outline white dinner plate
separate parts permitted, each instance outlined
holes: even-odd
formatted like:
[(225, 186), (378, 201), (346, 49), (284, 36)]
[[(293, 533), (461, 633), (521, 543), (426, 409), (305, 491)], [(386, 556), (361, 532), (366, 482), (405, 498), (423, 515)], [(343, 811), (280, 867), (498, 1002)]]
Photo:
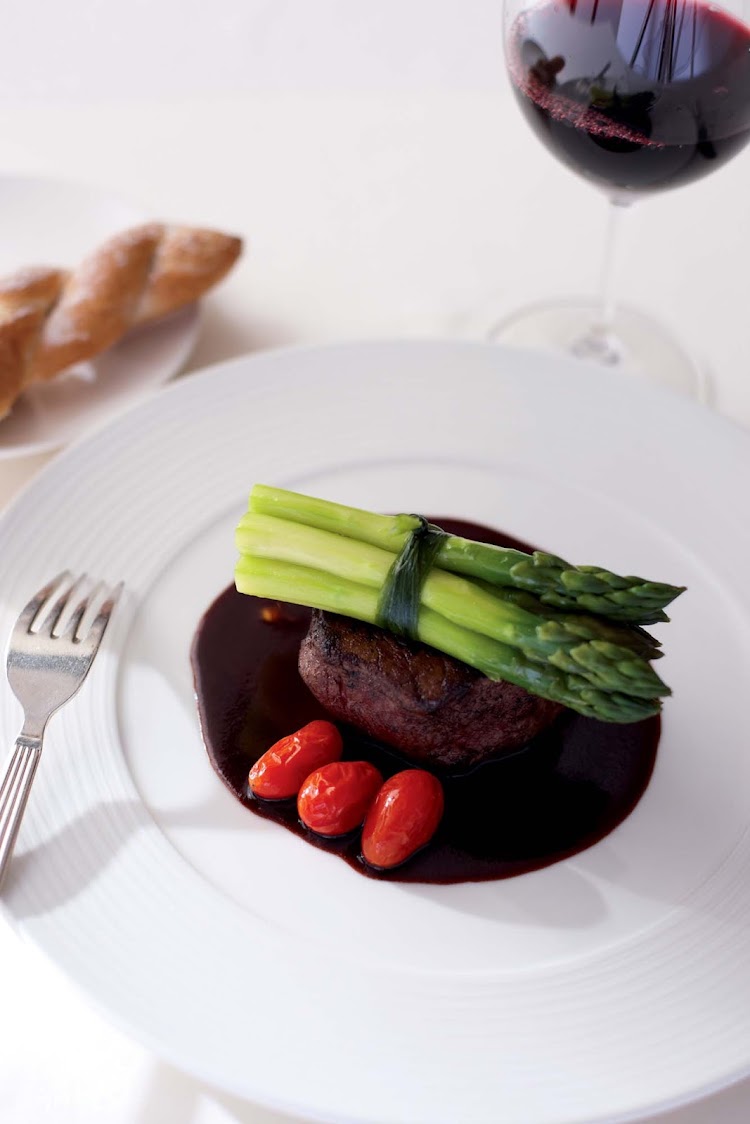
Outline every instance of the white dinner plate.
[[(50, 381), (31, 385), (0, 423), (0, 459), (45, 451), (63, 446), (118, 413), (177, 373), (189, 357), (197, 337), (199, 319), (197, 305), (192, 305), (155, 324), (138, 329), (90, 363), (80, 365)], [(141, 207), (95, 186), (51, 179), (0, 176), (0, 277), (32, 264), (72, 267), (112, 234), (151, 219)]]
[[(477, 343), (378, 343), (273, 352), (237, 360), (178, 382), (56, 458), (0, 521), (2, 636), (33, 589), (64, 566), (127, 582), (127, 595), (82, 693), (54, 719), (4, 898), (8, 914), (114, 1021), (178, 1066), (231, 1092), (314, 1119), (379, 1124), (574, 1124), (631, 1119), (709, 1091), (750, 1070), (750, 774), (745, 703), (750, 674), (749, 538), (745, 510), (750, 444), (745, 434), (711, 413), (656, 388), (577, 364)], [(376, 509), (451, 514), (490, 523), (569, 558), (689, 586), (661, 633), (668, 652), (659, 669), (672, 687), (653, 779), (633, 813), (603, 841), (564, 862), (506, 881), (441, 886), (372, 881), (238, 804), (211, 771), (198, 731), (188, 654), (194, 627), (208, 603), (232, 580), (234, 526), (258, 480)], [(9, 745), (21, 720), (14, 698), (2, 687), (2, 735)]]

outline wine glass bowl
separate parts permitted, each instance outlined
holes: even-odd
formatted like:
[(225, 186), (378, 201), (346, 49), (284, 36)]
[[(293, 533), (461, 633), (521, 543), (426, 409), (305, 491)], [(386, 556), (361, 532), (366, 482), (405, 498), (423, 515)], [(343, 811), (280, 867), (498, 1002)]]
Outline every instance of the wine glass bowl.
[[(750, 0), (728, 0), (722, 7), (697, 0), (505, 0), (505, 57), (513, 91), (526, 122), (555, 157), (585, 180), (603, 190), (614, 205), (609, 244), (614, 233), (614, 215), (632, 201), (669, 188), (687, 185), (725, 165), (750, 140), (750, 27), (745, 20)], [(668, 370), (664, 370), (665, 349), (658, 344), (659, 325), (642, 321), (635, 332), (618, 320), (613, 298), (611, 245), (605, 259), (600, 302), (565, 319), (564, 305), (557, 304), (554, 311), (537, 308), (511, 318), (496, 334), (521, 342), (553, 346), (616, 365), (627, 365), (696, 394), (700, 380), (693, 363), (670, 343)]]

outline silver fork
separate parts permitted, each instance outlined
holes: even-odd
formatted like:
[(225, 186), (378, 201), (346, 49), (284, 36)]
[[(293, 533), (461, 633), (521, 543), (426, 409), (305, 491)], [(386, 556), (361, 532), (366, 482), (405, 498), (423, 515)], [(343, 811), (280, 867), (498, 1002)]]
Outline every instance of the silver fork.
[(37, 592), (22, 611), (11, 633), (7, 661), (8, 682), (24, 709), (24, 722), (0, 789), (0, 886), (8, 867), (42, 750), (43, 736), (49, 718), (76, 694), (88, 673), (122, 588), (121, 582), (107, 594), (88, 628), (80, 628), (86, 611), (96, 603), (106, 590), (100, 582), (85, 596), (86, 575), (76, 578), (66, 570)]

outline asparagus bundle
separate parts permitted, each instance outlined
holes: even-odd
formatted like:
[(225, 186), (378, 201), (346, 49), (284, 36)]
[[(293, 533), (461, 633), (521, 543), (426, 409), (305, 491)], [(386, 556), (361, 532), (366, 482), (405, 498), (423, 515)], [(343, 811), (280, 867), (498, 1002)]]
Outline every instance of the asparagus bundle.
[[(502, 556), (511, 553), (522, 560), (530, 556), (460, 539), (456, 555), (478, 559), (476, 581), (439, 567), (445, 544), (440, 538), (434, 565), (421, 585), (415, 635), (421, 641), (474, 667), (491, 678), (507, 680), (592, 717), (618, 722), (632, 722), (659, 712), (661, 696), (670, 693), (648, 662), (660, 655), (658, 642), (641, 628), (591, 615), (552, 608), (544, 601), (545, 586), (536, 581), (538, 595), (494, 583), (488, 574), (513, 570)], [(240, 556), (235, 575), (238, 591), (340, 613), (373, 624), (381, 623), (382, 596), (396, 559), (412, 533), (406, 520), (420, 521), (414, 516), (384, 517), (257, 485), (236, 533)], [(482, 549), (499, 554), (494, 572)]]
[[(533, 593), (544, 605), (602, 615), (613, 620), (644, 625), (669, 620), (663, 610), (684, 588), (645, 580), (634, 576), (623, 577), (596, 566), (572, 566), (557, 556), (539, 550), (528, 554), (450, 535), (442, 540), (435, 559), (436, 567), (504, 587), (510, 587)], [(419, 526), (419, 517), (412, 515), (383, 516), (269, 486), (255, 485), (250, 496), (249, 510), (326, 530), (397, 553), (403, 549), (408, 537)]]

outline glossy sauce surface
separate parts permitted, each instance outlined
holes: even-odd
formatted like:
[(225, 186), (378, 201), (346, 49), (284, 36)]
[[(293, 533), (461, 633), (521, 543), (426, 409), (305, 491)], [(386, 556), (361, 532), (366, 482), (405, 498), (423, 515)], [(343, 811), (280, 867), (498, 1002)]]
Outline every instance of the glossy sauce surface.
[[(277, 739), (326, 714), (302, 681), (297, 670), (298, 649), (311, 617), (309, 610), (241, 595), (230, 585), (207, 610), (196, 631), (191, 655), (202, 732), (211, 764), (226, 785), (251, 812), (274, 821), (318, 847), (341, 857), (360, 873), (372, 877), (411, 882), (450, 883), (504, 878), (545, 866), (577, 852), (605, 836), (630, 813), (647, 786), (654, 764), (660, 730), (659, 718), (631, 725), (606, 724), (567, 712), (555, 724), (521, 750), (460, 775), (443, 776), (446, 814), (431, 844), (399, 868), (389, 872), (373, 872), (360, 859), (359, 834), (336, 840), (320, 839), (299, 823), (295, 801), (263, 802), (250, 795), (246, 780), (251, 766)], [(352, 728), (342, 727), (346, 759), (368, 759), (387, 777), (412, 763)], [(434, 519), (441, 526), (454, 533), (527, 551), (533, 548), (484, 527), (455, 520)]]

